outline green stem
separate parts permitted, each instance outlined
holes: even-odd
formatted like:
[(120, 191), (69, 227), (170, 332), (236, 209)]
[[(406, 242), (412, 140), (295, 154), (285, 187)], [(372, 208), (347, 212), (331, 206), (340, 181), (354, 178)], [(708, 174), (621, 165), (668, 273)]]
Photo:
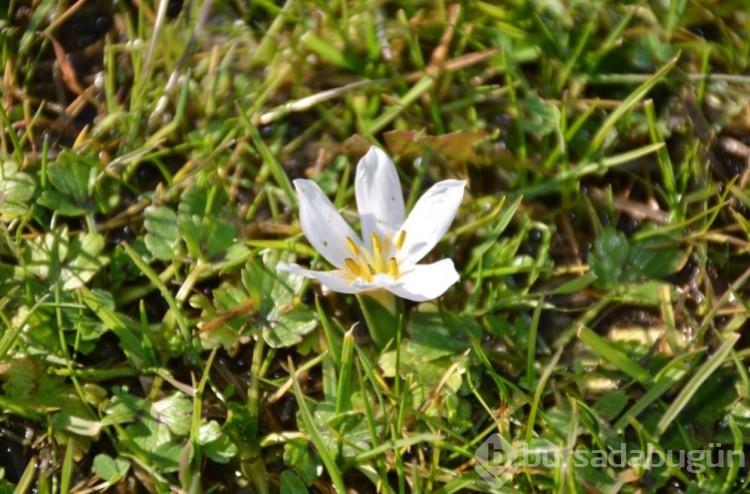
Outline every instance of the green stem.
[(380, 351), (384, 350), (391, 341), (395, 342), (399, 326), (400, 320), (404, 312), (404, 307), (403, 300), (384, 290), (378, 290), (365, 293), (357, 296), (361, 308), (367, 325), (368, 330), (375, 345)]

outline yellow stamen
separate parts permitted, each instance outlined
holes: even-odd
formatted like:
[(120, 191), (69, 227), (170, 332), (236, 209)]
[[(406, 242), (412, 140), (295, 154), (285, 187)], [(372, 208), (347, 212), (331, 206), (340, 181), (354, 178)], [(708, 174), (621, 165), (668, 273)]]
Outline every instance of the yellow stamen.
[(375, 265), (373, 266), (376, 272), (383, 272), (385, 267), (382, 256), (382, 243), (375, 232), (371, 233), (372, 255), (372, 263)]
[(345, 265), (350, 272), (355, 276), (359, 276), (363, 274), (363, 269), (362, 271), (361, 267), (354, 259), (350, 258), (346, 258), (344, 262), (345, 262)]
[(398, 277), (399, 273), (398, 266), (398, 264), (395, 258), (391, 257), (389, 260), (388, 265), (388, 274), (394, 278)]
[(373, 255), (377, 257), (382, 249), (382, 244), (379, 238), (375, 232), (371, 233), (371, 239)]
[(359, 249), (354, 241), (350, 237), (346, 237), (345, 240), (348, 247), (355, 257), (358, 258), (360, 257), (360, 253)]
[(369, 249), (361, 248), (353, 238), (345, 237), (346, 246), (354, 256), (344, 259), (346, 274), (353, 279), (362, 278), (370, 283), (377, 274), (386, 274), (394, 278), (399, 276), (399, 267), (396, 257), (389, 257), (394, 251), (394, 247), (399, 250), (405, 242), (406, 231), (401, 229), (394, 245), (393, 237), (390, 233), (386, 239), (381, 239), (376, 232), (371, 232), (371, 244)]
[(358, 259), (346, 258), (344, 261), (346, 267), (351, 275), (355, 278), (362, 278), (371, 283), (374, 273), (372, 267), (368, 264), (363, 264), (363, 262)]
[(397, 249), (401, 249), (402, 248), (405, 241), (406, 234), (406, 230), (401, 230), (395, 244)]

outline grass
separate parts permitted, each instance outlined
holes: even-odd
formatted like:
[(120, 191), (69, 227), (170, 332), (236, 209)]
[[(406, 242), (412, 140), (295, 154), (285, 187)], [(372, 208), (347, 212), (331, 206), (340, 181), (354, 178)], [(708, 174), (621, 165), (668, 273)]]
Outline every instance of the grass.
[[(374, 2), (78, 2), (14, 0), (0, 18), (3, 67), (0, 143), (0, 492), (8, 492), (514, 492), (739, 492), (748, 488), (750, 394), (747, 283), (750, 274), (748, 68), (750, 61), (748, 9), (740, 0), (721, 2)], [(314, 178), (347, 218), (354, 218), (353, 173), (357, 161), (372, 143), (383, 147), (396, 161), (409, 208), (431, 184), (450, 177), (469, 181), (454, 225), (428, 259), (453, 258), (461, 282), (433, 303), (409, 303), (389, 345), (373, 344), (358, 300), (275, 270), (278, 261), (325, 265), (300, 232), (293, 178)]]

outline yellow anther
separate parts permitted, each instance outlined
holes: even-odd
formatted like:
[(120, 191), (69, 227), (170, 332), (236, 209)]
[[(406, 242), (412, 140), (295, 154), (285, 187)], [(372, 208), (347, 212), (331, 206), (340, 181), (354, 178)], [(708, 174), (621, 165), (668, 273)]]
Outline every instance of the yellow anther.
[(361, 267), (354, 259), (350, 258), (346, 258), (344, 261), (347, 268), (354, 276), (359, 276), (361, 275), (363, 270), (362, 271)]
[(372, 261), (373, 267), (376, 272), (383, 272), (385, 269), (384, 261), (382, 256), (383, 254), (382, 250), (383, 246), (381, 241), (375, 232), (371, 233), (372, 255)]
[(403, 247), (405, 240), (406, 235), (406, 231), (402, 229), (399, 233), (398, 237), (395, 244), (397, 249), (401, 249)]
[(358, 258), (360, 257), (360, 253), (359, 249), (354, 241), (350, 237), (346, 237), (345, 240), (348, 247), (355, 257)]
[(398, 264), (395, 258), (391, 257), (389, 260), (388, 265), (388, 274), (394, 278), (398, 277), (399, 273), (398, 266)]
[[(345, 241), (348, 248), (352, 253), (354, 257), (349, 257), (344, 260), (345, 268), (348, 273), (353, 279), (361, 278), (371, 283), (374, 276), (381, 273), (386, 274), (394, 278), (399, 277), (399, 269), (396, 257), (385, 257), (392, 254), (394, 246), (390, 233), (387, 239), (382, 239), (373, 231), (370, 237), (371, 245), (369, 250), (362, 248), (350, 237), (346, 237)], [(403, 229), (399, 234), (395, 245), (399, 248), (403, 245), (406, 233)]]
[(382, 244), (377, 234), (373, 232), (372, 234), (371, 232), (371, 237), (372, 249), (374, 257), (379, 257), (380, 253), (382, 249)]

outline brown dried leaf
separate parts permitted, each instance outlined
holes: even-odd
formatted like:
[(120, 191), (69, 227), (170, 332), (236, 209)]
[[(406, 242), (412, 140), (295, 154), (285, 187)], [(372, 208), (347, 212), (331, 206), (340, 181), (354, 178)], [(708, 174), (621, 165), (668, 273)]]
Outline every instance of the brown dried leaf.
[(57, 63), (61, 71), (63, 79), (70, 90), (75, 94), (79, 95), (83, 93), (83, 89), (78, 82), (76, 72), (69, 60), (62, 46), (54, 37), (50, 36), (49, 38), (53, 46)]
[(440, 154), (450, 163), (455, 165), (476, 163), (477, 159), (476, 145), (490, 135), (485, 131), (457, 131), (439, 136), (431, 136), (412, 131), (401, 131), (397, 130), (384, 133), (387, 147), (391, 154), (411, 158), (422, 157), (427, 149)]

